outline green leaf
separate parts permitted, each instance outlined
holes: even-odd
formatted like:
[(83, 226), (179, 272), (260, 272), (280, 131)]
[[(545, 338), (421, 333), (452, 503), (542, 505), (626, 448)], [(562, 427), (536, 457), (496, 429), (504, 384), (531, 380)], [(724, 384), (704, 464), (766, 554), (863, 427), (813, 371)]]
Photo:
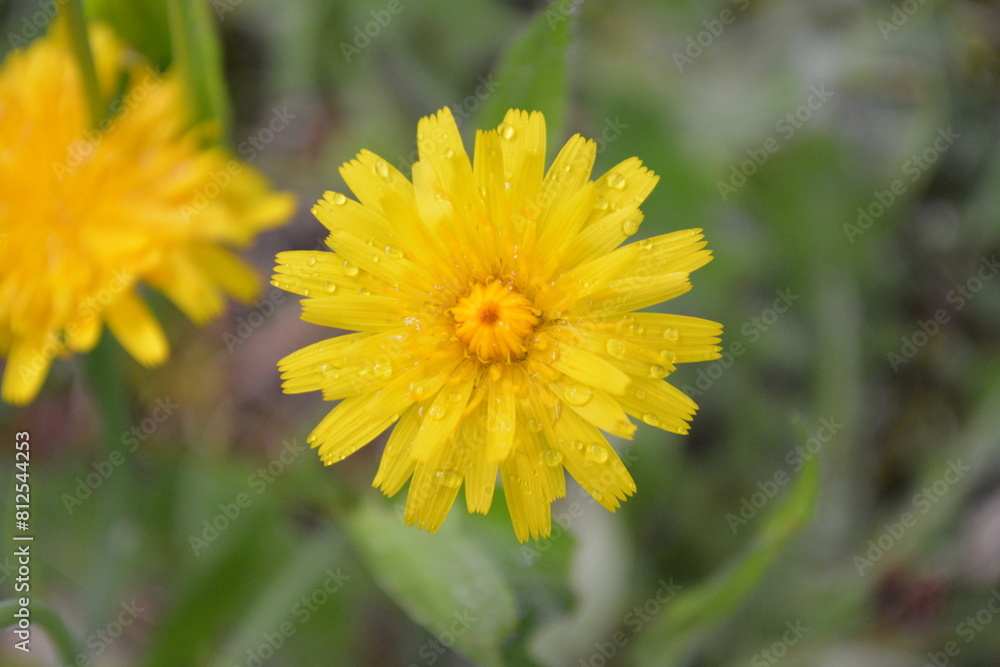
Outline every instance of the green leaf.
[(507, 51), (495, 71), (496, 91), (484, 102), (477, 127), (494, 127), (502, 121), (507, 109), (540, 110), (545, 115), (549, 152), (562, 141), (566, 114), (568, 91), (568, 73), (567, 54), (571, 31), (572, 16), (561, 12), (554, 6), (535, 19)]
[(348, 529), (377, 583), (413, 620), (436, 636), (448, 632), (454, 637), (453, 649), (480, 665), (500, 665), (501, 642), (513, 629), (517, 621), (514, 598), (493, 557), (476, 543), (458, 531), (445, 528), (433, 535), (406, 526), (383, 504), (372, 501), (360, 505), (349, 521)]
[(199, 0), (169, 0), (168, 11), (173, 57), (172, 67), (181, 73), (187, 85), (191, 101), (191, 108), (195, 122), (212, 121), (218, 126), (217, 140), (222, 144), (227, 140), (231, 119), (231, 112), (225, 87), (219, 39), (209, 11), (210, 4)]
[(780, 504), (770, 511), (746, 554), (721, 570), (704, 583), (680, 593), (669, 602), (661, 616), (656, 619), (637, 645), (637, 664), (678, 664), (689, 647), (706, 633), (726, 620), (755, 589), (764, 575), (794, 537), (811, 522), (816, 506), (819, 488), (819, 464), (817, 456), (806, 463), (799, 477)]

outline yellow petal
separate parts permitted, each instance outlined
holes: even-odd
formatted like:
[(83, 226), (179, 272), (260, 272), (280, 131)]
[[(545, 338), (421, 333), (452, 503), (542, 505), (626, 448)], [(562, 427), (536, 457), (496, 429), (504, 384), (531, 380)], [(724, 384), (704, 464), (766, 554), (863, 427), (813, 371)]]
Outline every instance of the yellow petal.
[(139, 297), (127, 291), (107, 308), (105, 316), (110, 331), (130, 355), (145, 366), (157, 365), (167, 358), (169, 347), (165, 336), (159, 324), (146, 304)]
[(9, 352), (3, 375), (2, 386), (2, 397), (4, 401), (17, 405), (24, 405), (34, 399), (44, 382), (53, 358), (62, 351), (62, 347), (55, 335), (50, 333), (48, 337), (40, 342), (30, 343), (25, 338), (15, 341)]
[(319, 449), (319, 454), (324, 463), (331, 464), (340, 461), (370, 442), (399, 418), (401, 414), (413, 401), (398, 387), (351, 397), (345, 399), (329, 413), (315, 428), (309, 438), (311, 445)]

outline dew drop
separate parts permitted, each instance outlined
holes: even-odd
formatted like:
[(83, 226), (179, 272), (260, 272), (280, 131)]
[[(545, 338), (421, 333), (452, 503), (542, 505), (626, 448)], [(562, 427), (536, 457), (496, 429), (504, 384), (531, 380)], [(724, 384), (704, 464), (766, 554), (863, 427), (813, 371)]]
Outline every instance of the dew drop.
[(336, 205), (341, 206), (345, 204), (348, 198), (342, 193), (333, 193), (332, 198), (331, 196), (332, 202)]
[(441, 420), (445, 415), (445, 409), (441, 406), (436, 404), (431, 406), (428, 412), (428, 416), (436, 420)]
[(666, 328), (663, 333), (663, 338), (669, 341), (676, 342), (679, 338), (679, 333), (676, 329), (672, 328)]
[(513, 177), (513, 172), (510, 170), (505, 170), (503, 174), (504, 178), (506, 181), (510, 181)]
[(380, 257), (376, 254), (372, 254), (371, 256), (370, 254), (370, 260), (374, 263), (376, 263), (380, 261)]
[(449, 488), (457, 488), (461, 483), (462, 477), (457, 471), (448, 469), (450, 470), (440, 470), (435, 473), (435, 481), (440, 485)]
[(502, 123), (498, 126), (498, 130), (501, 137), (506, 140), (509, 140), (513, 138), (516, 132), (514, 127), (506, 123)]
[(465, 397), (464, 393), (458, 392), (452, 392), (449, 396), (449, 400), (453, 403), (458, 403), (462, 401)]
[(676, 358), (676, 356), (673, 350), (665, 349), (660, 352), (661, 355), (667, 363), (673, 364)]
[(330, 281), (326, 281), (321, 285), (325, 293), (331, 294), (335, 292), (337, 287), (336, 284)]
[(389, 257), (395, 259), (401, 259), (404, 255), (403, 251), (396, 247), (389, 245), (387, 245), (384, 250), (385, 254)]
[(369, 296), (370, 292), (368, 288), (364, 287), (359, 287), (357, 291), (358, 294), (362, 296)]
[(604, 463), (608, 458), (608, 453), (605, 446), (598, 444), (591, 444), (587, 450), (587, 458), (597, 463)]
[(373, 374), (380, 379), (387, 379), (391, 376), (393, 371), (391, 363), (387, 362), (373, 364), (372, 368)]
[(626, 347), (625, 342), (619, 339), (613, 338), (608, 340), (606, 347), (608, 354), (616, 358), (621, 358), (624, 356)]
[(455, 154), (453, 150), (450, 148), (446, 148), (442, 153), (444, 158), (449, 159), (453, 158)]
[(354, 265), (348, 260), (344, 260), (342, 264), (342, 270), (343, 274), (352, 277), (358, 275), (359, 271), (358, 267)]
[(649, 373), (650, 377), (657, 379), (661, 379), (667, 376), (667, 370), (664, 366), (658, 365), (651, 365), (649, 368)]
[(581, 406), (585, 405), (591, 400), (593, 393), (592, 389), (588, 386), (581, 384), (573, 384), (566, 388), (564, 392), (564, 397), (567, 403), (576, 406)]
[(533, 418), (527, 422), (527, 426), (529, 430), (536, 433), (542, 431), (543, 427), (542, 423), (538, 420)]
[(611, 187), (620, 190), (624, 188), (626, 183), (625, 179), (620, 173), (614, 172), (608, 178), (607, 184)]
[(638, 245), (640, 249), (647, 251), (651, 250), (653, 245), (651, 239), (645, 239), (638, 242)]
[(608, 207), (608, 203), (606, 199), (602, 196), (597, 196), (594, 203), (595, 208), (599, 210), (606, 210)]
[(584, 448), (584, 444), (581, 440), (576, 440), (572, 442), (572, 446), (578, 451), (582, 451)]
[(641, 389), (637, 389), (634, 394), (636, 398), (640, 400), (645, 400), (646, 396), (647, 395), (645, 391)]
[(647, 413), (642, 416), (643, 421), (648, 425), (653, 426), (658, 426), (660, 422), (659, 417), (655, 414), (651, 413)]
[(632, 219), (624, 221), (622, 228), (623, 232), (627, 235), (635, 234), (638, 230), (639, 226), (638, 222)]
[(390, 173), (387, 165), (383, 160), (378, 160), (375, 165), (375, 170), (378, 175), (384, 179), (389, 179)]
[(314, 256), (310, 256), (306, 258), (306, 263), (309, 267), (314, 266), (318, 263), (317, 262), (316, 258)]
[(546, 449), (543, 454), (543, 462), (550, 467), (557, 467), (562, 461), (562, 456), (560, 452), (550, 449)]

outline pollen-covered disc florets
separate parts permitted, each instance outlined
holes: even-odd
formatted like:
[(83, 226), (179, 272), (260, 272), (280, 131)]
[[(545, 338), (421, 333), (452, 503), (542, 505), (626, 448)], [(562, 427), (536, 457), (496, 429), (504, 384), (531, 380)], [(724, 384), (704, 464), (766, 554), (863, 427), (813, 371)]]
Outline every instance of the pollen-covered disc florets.
[(341, 401), (309, 436), (325, 463), (338, 462), (392, 427), (374, 483), (390, 496), (409, 484), (404, 521), (433, 532), (439, 528), (462, 487), (469, 512), (487, 513), (499, 476), (516, 535), (521, 541), (551, 534), (551, 502), (566, 494), (566, 471), (602, 506), (613, 511), (636, 489), (629, 472), (602, 432), (629, 439), (636, 429), (629, 417), (674, 433), (686, 433), (696, 407), (689, 397), (663, 380), (679, 363), (717, 358), (721, 325), (692, 317), (634, 312), (687, 292), (690, 273), (712, 259), (699, 230), (684, 230), (622, 245), (643, 221), (640, 206), (658, 179), (634, 157), (591, 181), (597, 145), (577, 135), (569, 140), (547, 172), (544, 168), (545, 126), (542, 114), (510, 110), (496, 130), (477, 132), (474, 159), (468, 158), (452, 114), (446, 108), (418, 123), (419, 161), (412, 166), (412, 182), (384, 160), (365, 150), (340, 170), (358, 200), (328, 192), (312, 211), (330, 231), (329, 251), (280, 252), (273, 284), (305, 296), (303, 319), (355, 332), (302, 349), (280, 361), (286, 392), (321, 391), (325, 399)]
[(523, 358), (526, 352), (526, 339), (539, 323), (538, 313), (529, 300), (513, 287), (497, 279), (486, 284), (478, 283), (474, 285), (469, 294), (461, 298), (451, 310), (456, 324), (456, 336), (468, 346), (469, 352), (483, 362), (502, 360), (509, 361)]

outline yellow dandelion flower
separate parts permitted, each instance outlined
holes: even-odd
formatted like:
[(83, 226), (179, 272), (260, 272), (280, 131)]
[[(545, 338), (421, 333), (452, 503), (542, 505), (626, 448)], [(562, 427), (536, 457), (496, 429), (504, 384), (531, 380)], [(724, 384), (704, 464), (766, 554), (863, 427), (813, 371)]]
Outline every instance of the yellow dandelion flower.
[(474, 158), (469, 159), (450, 111), (446, 108), (418, 124), (419, 161), (412, 166), (413, 183), (374, 153), (363, 151), (340, 172), (359, 201), (331, 191), (312, 210), (331, 233), (327, 242), (332, 251), (280, 252), (273, 284), (303, 296), (303, 320), (355, 331), (302, 349), (280, 361), (285, 392), (321, 391), (325, 399), (341, 401), (313, 431), (309, 439), (327, 465), (343, 459), (393, 425), (373, 484), (392, 496), (411, 478), (404, 520), (432, 532), (438, 530), (464, 483), (467, 510), (486, 514), (491, 505), (498, 472), (518, 540), (550, 535), (552, 502), (565, 494), (565, 469), (602, 505), (613, 512), (635, 489), (634, 481), (602, 432), (630, 439), (636, 428), (629, 415), (670, 432), (685, 433), (697, 406), (683, 393), (663, 380), (678, 363), (717, 358), (721, 325), (687, 316), (632, 312), (687, 292), (690, 273), (712, 259), (699, 230), (681, 231), (617, 247), (637, 230), (643, 217), (639, 207), (658, 179), (635, 158), (624, 161), (595, 181), (590, 180), (597, 144), (578, 135), (571, 138), (545, 173), (545, 126), (542, 114), (511, 110), (496, 130), (476, 132)]
[(259, 281), (253, 270), (223, 245), (246, 246), (258, 232), (287, 220), (295, 205), (290, 195), (273, 193), (261, 175), (220, 148), (205, 149), (206, 129), (191, 128), (182, 82), (174, 76), (161, 76), (133, 52), (124, 48), (106, 28), (97, 26), (90, 33), (100, 85), (106, 100), (114, 98), (124, 80), (128, 80), (101, 127), (91, 129), (78, 69), (61, 26), (8, 56), (0, 72), (0, 273), (0, 352), (8, 357), (2, 383), (2, 399), (19, 405), (31, 401), (40, 389), (54, 356), (89, 350), (96, 344), (104, 323), (133, 357), (146, 366), (159, 363), (168, 355), (168, 344), (158, 323), (136, 291), (140, 281), (162, 292), (195, 322), (203, 322), (222, 310), (224, 293), (246, 301), (254, 297)]

